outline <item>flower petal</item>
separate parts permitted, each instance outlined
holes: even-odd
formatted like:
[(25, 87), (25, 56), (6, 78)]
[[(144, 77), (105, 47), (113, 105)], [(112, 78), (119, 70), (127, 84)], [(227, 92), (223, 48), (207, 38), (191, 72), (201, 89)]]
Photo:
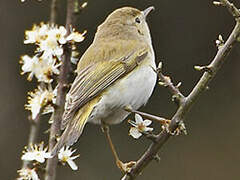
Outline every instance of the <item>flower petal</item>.
[(151, 120), (144, 120), (143, 123), (145, 126), (149, 126), (152, 122)]
[(77, 170), (78, 168), (78, 167), (72, 159), (68, 159), (67, 162), (71, 168), (73, 170)]
[(33, 161), (35, 158), (35, 156), (33, 152), (26, 152), (26, 153), (22, 155), (21, 159), (27, 161)]
[(54, 53), (55, 51), (55, 55), (60, 56), (63, 54), (63, 49), (60, 47), (58, 46), (56, 47)]
[(34, 169), (31, 171), (31, 176), (32, 180), (39, 180), (39, 178), (37, 174)]
[(39, 163), (44, 163), (45, 162), (45, 158), (41, 155), (39, 155), (35, 157), (36, 161), (41, 162)]
[(67, 40), (66, 42), (66, 39), (63, 37), (59, 39), (59, 43), (62, 44), (66, 44)]
[(137, 139), (143, 134), (139, 132), (137, 128), (133, 127), (131, 127), (129, 133), (133, 138)]
[(20, 177), (16, 179), (19, 180), (39, 180), (38, 176), (35, 170), (36, 169), (23, 168), (17, 171), (18, 172)]
[(128, 121), (130, 125), (131, 124), (133, 127), (137, 127), (139, 125), (135, 124), (137, 123), (131, 120)]
[(77, 156), (72, 156), (71, 159), (73, 160), (79, 157), (81, 155), (75, 155)]
[(41, 108), (41, 105), (39, 104), (33, 104), (32, 107), (31, 112), (32, 110), (32, 119), (35, 119), (39, 113)]
[(136, 124), (139, 124), (143, 122), (143, 118), (138, 114), (135, 114), (135, 118)]
[(48, 153), (44, 153), (44, 157), (47, 158), (52, 158), (53, 157), (50, 152), (46, 152)]
[(153, 128), (147, 127), (146, 126), (144, 130), (145, 132), (152, 131), (153, 131)]

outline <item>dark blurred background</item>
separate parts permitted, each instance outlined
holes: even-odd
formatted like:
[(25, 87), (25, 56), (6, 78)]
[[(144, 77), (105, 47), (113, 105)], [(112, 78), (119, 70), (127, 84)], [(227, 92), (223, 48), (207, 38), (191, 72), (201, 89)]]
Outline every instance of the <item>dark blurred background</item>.
[[(239, 69), (240, 65), (240, 43), (234, 47), (223, 67), (210, 85), (210, 89), (202, 96), (187, 117), (186, 126), (189, 134), (170, 139), (160, 152), (161, 159), (159, 163), (153, 161), (143, 172), (138, 180), (177, 180), (193, 180), (214, 179), (223, 180), (227, 179), (238, 180), (240, 168), (240, 120), (239, 115), (240, 99), (239, 95), (240, 91)], [(81, 32), (86, 29), (87, 33), (86, 40), (79, 44), (80, 53), (84, 52), (92, 41), (97, 27), (105, 19), (108, 14), (117, 8), (124, 6), (132, 6), (143, 10), (152, 4), (157, 9), (149, 15), (148, 20), (151, 31), (157, 62), (163, 61), (165, 73), (171, 76), (174, 82), (182, 82), (181, 91), (186, 95), (190, 92), (202, 74), (194, 70), (193, 65), (206, 65), (212, 60), (216, 53), (215, 40), (221, 33), (225, 40), (234, 27), (234, 20), (225, 8), (212, 6), (212, 1), (206, 0), (120, 0), (89, 0), (87, 8), (79, 16), (77, 29)], [(21, 168), (21, 153), (27, 142), (29, 130), (29, 123), (27, 119), (29, 112), (24, 109), (27, 92), (36, 88), (36, 83), (27, 81), (25, 76), (20, 75), (19, 57), (24, 54), (30, 54), (34, 51), (31, 45), (23, 45), (24, 31), (31, 28), (33, 23), (38, 24), (42, 21), (48, 21), (50, 12), (50, 1), (44, 0), (40, 3), (33, 0), (22, 3), (18, 0), (12, 1), (0, 0), (0, 34), (1, 38), (0, 95), (0, 180), (17, 178), (16, 170)], [(99, 180), (120, 179), (121, 174), (115, 165), (112, 155), (103, 134), (98, 126), (88, 124), (80, 140), (76, 145), (80, 158), (76, 160), (80, 170), (74, 172), (67, 166), (58, 168), (57, 180), (71, 179), (86, 180)], [(129, 126), (126, 121), (111, 128), (111, 133), (121, 159), (125, 161), (138, 159), (151, 142), (143, 138), (136, 140), (128, 136)], [(161, 116), (170, 117), (176, 112), (176, 106), (171, 101), (168, 91), (162, 87), (156, 87), (153, 95), (147, 105), (140, 110)], [(47, 141), (47, 135), (42, 133), (49, 128), (47, 121), (48, 116), (44, 116), (41, 123), (41, 136), (38, 141)], [(59, 10), (58, 24), (64, 24), (65, 10), (64, 2)], [(155, 131), (159, 131), (158, 124), (154, 123)], [(234, 0), (235, 4), (240, 8), (240, 1)]]

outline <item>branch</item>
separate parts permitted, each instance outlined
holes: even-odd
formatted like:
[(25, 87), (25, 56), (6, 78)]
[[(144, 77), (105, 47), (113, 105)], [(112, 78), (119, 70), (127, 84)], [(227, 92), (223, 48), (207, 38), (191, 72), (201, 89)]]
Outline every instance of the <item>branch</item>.
[[(30, 117), (28, 118), (30, 123), (30, 129), (28, 143), (28, 148), (31, 145), (36, 143), (36, 140), (38, 135), (40, 123), (40, 116), (41, 112), (39, 112), (39, 113), (35, 119), (33, 119)], [(57, 12), (57, 4), (58, 0), (52, 0), (51, 7), (50, 20), (50, 24), (52, 24), (56, 22)], [(22, 169), (25, 168), (27, 168), (30, 162), (30, 161), (23, 160)], [(43, 83), (40, 84), (41, 88), (42, 87), (46, 85)]]
[(228, 0), (220, 0), (220, 5), (221, 5), (227, 8), (229, 12), (230, 12), (237, 22), (239, 22), (240, 14), (240, 12), (238, 8), (237, 9), (235, 5), (234, 7), (234, 4), (229, 2)]
[(176, 86), (173, 84), (170, 77), (163, 75), (162, 70), (162, 63), (160, 62), (156, 70), (154, 68), (153, 70), (157, 73), (159, 81), (159, 85), (161, 85), (167, 88), (172, 95), (172, 100), (178, 104), (179, 105), (183, 103), (184, 103), (185, 99), (184, 95), (180, 92), (179, 88), (181, 84), (181, 82)]
[[(63, 112), (64, 110), (65, 98), (67, 91), (67, 87), (69, 82), (69, 78), (71, 71), (71, 64), (70, 60), (71, 56), (71, 49), (67, 44), (64, 49), (64, 55), (62, 61), (59, 78), (58, 81), (58, 88), (57, 93), (58, 95), (56, 101), (56, 106), (55, 111), (53, 114), (53, 124), (51, 125), (49, 141), (49, 151), (51, 151), (55, 145), (56, 143), (56, 137), (60, 136), (61, 132), (60, 128), (62, 117)], [(47, 164), (46, 171), (45, 180), (52, 180), (56, 179), (56, 170), (58, 161), (57, 156), (47, 160)], [(73, 24), (74, 14), (74, 5), (76, 0), (67, 0), (67, 5), (66, 26), (66, 27), (68, 34), (70, 33), (71, 25)]]
[[(173, 117), (169, 126), (170, 132), (175, 131), (178, 127), (179, 123), (184, 121), (189, 111), (197, 100), (205, 90), (210, 82), (216, 74), (226, 60), (226, 58), (236, 41), (240, 34), (240, 12), (233, 4), (226, 0), (221, 0), (220, 3), (227, 8), (235, 19), (236, 20), (236, 24), (231, 34), (228, 38), (226, 42), (218, 51), (212, 62), (207, 66), (210, 71), (206, 71), (200, 79), (196, 86), (194, 87), (192, 91), (186, 98), (184, 102), (180, 104), (177, 111)], [(166, 131), (168, 130), (164, 130), (159, 134), (158, 134), (155, 140), (149, 147), (147, 150), (136, 163), (133, 167), (130, 172), (123, 177), (122, 180), (132, 180), (136, 178), (149, 163), (153, 160), (157, 153), (160, 149), (166, 142), (170, 138), (171, 134)]]
[(58, 0), (52, 0), (51, 4), (50, 19), (50, 24), (55, 24), (56, 22), (57, 17), (58, 5)]
[[(27, 147), (29, 148), (31, 145), (35, 144), (38, 136), (40, 125), (40, 115), (42, 114), (42, 110), (40, 110), (40, 111), (35, 118), (34, 120), (32, 117), (33, 116), (28, 116), (28, 118), (30, 125), (30, 130), (29, 134), (28, 143)], [(30, 161), (23, 160), (22, 169), (23, 169), (27, 168), (30, 163)], [(40, 87), (44, 87), (45, 85), (42, 81), (40, 84)]]

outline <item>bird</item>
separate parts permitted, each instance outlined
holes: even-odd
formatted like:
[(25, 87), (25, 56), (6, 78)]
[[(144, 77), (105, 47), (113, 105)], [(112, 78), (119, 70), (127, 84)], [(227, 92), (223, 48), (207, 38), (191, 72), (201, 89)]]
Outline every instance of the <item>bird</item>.
[(146, 104), (154, 89), (158, 75), (153, 71), (156, 69), (155, 56), (152, 44), (151, 35), (146, 19), (147, 15), (155, 8), (152, 6), (142, 11), (132, 7), (122, 7), (115, 10), (108, 16), (102, 24), (98, 26), (94, 39), (92, 43), (79, 60), (76, 70), (77, 74), (66, 97), (65, 109), (62, 117), (61, 126), (63, 133), (53, 149), (51, 154), (54, 156), (64, 146), (71, 146), (79, 139), (87, 122), (100, 125), (105, 133), (118, 166), (122, 171), (126, 171), (126, 167), (134, 165), (134, 162), (124, 163), (120, 161), (110, 137), (109, 130), (110, 125), (121, 123), (131, 113), (124, 109), (130, 105), (133, 109), (137, 109)]

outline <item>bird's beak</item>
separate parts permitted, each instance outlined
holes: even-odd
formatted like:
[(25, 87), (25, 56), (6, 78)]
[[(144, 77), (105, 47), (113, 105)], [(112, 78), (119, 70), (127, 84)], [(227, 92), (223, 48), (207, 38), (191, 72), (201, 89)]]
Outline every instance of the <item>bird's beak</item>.
[(153, 10), (156, 9), (152, 6), (151, 6), (146, 9), (142, 11), (145, 18), (146, 18), (149, 13)]

